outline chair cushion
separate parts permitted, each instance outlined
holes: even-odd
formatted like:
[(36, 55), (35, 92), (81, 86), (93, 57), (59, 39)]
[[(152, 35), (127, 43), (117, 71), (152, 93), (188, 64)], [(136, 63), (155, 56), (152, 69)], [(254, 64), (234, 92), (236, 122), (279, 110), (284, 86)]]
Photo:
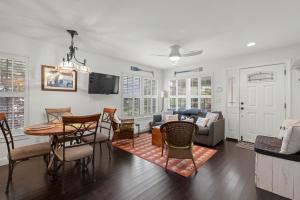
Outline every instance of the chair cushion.
[[(100, 133), (97, 133), (96, 136), (96, 143), (98, 143), (108, 141), (109, 137), (108, 139), (108, 136), (105, 135)], [(91, 136), (83, 137), (82, 140), (87, 143), (92, 143), (94, 139), (94, 136), (93, 135), (89, 135)]]
[(214, 122), (218, 120), (219, 116), (219, 114), (217, 113), (213, 113), (209, 112), (207, 113), (205, 118), (208, 118), (209, 120), (207, 124), (208, 127)]
[(200, 135), (209, 135), (209, 128), (208, 127), (204, 127), (198, 126), (199, 130), (197, 134)]
[(47, 142), (43, 143), (40, 143), (26, 146), (15, 148), (11, 150), (11, 159), (14, 160), (20, 160), (33, 157), (49, 154), (51, 150), (51, 147), (49, 143)]
[[(93, 148), (89, 145), (84, 145), (80, 146), (68, 148), (65, 149), (65, 160), (68, 161), (72, 161), (76, 160), (89, 156), (93, 154)], [(59, 160), (63, 161), (63, 148), (60, 148), (55, 150), (55, 153)]]

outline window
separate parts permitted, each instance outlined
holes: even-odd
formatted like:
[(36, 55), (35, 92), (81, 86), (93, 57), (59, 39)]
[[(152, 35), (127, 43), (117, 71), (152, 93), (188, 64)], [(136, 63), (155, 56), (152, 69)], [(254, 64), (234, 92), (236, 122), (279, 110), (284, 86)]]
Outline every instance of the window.
[(26, 79), (26, 59), (22, 58), (1, 58), (0, 56), (0, 112), (4, 112), (6, 114), (7, 120), (11, 129), (13, 133), (22, 133), (22, 128), (24, 127), (25, 119), (25, 105), (26, 97), (25, 99)]
[(139, 116), (140, 114), (140, 107), (141, 83), (141, 77), (123, 76), (123, 115), (126, 116)]
[(179, 109), (194, 108), (200, 108), (211, 112), (212, 94), (211, 76), (203, 77), (197, 78), (198, 77), (184, 79), (172, 80), (171, 79), (169, 83), (170, 89), (169, 108), (173, 110)]
[(180, 79), (182, 80), (178, 80), (178, 95), (186, 95), (186, 79)]
[(157, 112), (157, 81), (155, 80), (143, 78), (135, 76), (123, 76), (123, 91), (122, 89), (123, 95), (123, 116), (128, 117), (126, 116), (134, 117), (139, 116), (150, 115), (153, 113)]

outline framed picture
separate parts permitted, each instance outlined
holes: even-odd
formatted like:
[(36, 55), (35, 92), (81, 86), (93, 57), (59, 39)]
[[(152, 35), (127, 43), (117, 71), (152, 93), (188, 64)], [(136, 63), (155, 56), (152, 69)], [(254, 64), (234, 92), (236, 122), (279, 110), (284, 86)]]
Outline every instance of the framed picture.
[(63, 91), (76, 92), (77, 90), (77, 72), (75, 71), (66, 72), (62, 71), (58, 71), (55, 67), (51, 66), (43, 65), (41, 67), (41, 88), (42, 90), (53, 91)]

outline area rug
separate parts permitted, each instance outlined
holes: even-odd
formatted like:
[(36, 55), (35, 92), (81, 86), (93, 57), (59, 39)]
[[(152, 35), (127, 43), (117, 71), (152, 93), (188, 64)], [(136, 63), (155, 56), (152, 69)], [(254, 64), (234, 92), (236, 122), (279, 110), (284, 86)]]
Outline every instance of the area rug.
[(254, 143), (249, 142), (239, 141), (236, 145), (237, 147), (249, 150), (252, 150), (253, 152), (254, 148)]
[[(159, 147), (152, 145), (152, 141), (151, 134), (144, 133), (139, 136), (135, 138), (135, 144), (133, 149), (132, 144), (132, 140), (124, 140), (113, 142), (113, 146), (133, 154), (150, 162), (158, 165), (165, 168), (166, 160), (166, 154), (161, 158), (161, 147)], [(168, 170), (172, 171), (184, 177), (188, 177), (195, 172), (194, 166), (191, 159), (186, 159), (182, 160), (178, 159), (169, 159), (168, 166)], [(217, 150), (204, 147), (196, 145), (193, 145), (193, 153), (195, 161), (197, 168), (199, 168), (215, 154)]]

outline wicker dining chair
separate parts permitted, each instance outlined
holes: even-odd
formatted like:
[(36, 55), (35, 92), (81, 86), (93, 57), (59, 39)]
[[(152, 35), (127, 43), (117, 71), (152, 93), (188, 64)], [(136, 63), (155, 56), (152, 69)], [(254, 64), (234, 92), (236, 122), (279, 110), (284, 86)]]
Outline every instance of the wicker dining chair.
[(134, 119), (127, 119), (121, 120), (115, 115), (113, 120), (112, 122), (114, 134), (113, 135), (112, 142), (118, 140), (128, 139), (132, 139), (132, 145), (134, 149)]
[(67, 108), (47, 108), (45, 109), (47, 117), (48, 124), (49, 123), (62, 123), (62, 116), (68, 116), (72, 115), (71, 108), (69, 107), (65, 107)]
[[(63, 124), (63, 136), (61, 141), (56, 144), (54, 152), (55, 158), (62, 163), (62, 171), (63, 175), (62, 184), (62, 190), (64, 194), (65, 178), (65, 163), (75, 161), (82, 161), (83, 171), (88, 171), (87, 165), (91, 162), (92, 164), (92, 174), (93, 182), (95, 179), (95, 175), (94, 177), (95, 171), (94, 167), (95, 159), (95, 147), (96, 135), (99, 121), (101, 114), (94, 114), (96, 115), (78, 116), (62, 116)], [(87, 142), (83, 142), (83, 138), (88, 137), (92, 136), (93, 140), (88, 143)]]
[[(115, 108), (104, 108), (103, 111), (100, 124), (100, 129), (99, 133), (96, 134), (96, 143), (100, 144), (99, 145), (101, 154), (102, 154), (102, 144), (105, 143), (106, 143), (109, 153), (109, 159), (111, 159), (111, 146), (110, 142), (112, 126), (112, 120), (115, 114), (116, 110)], [(82, 139), (86, 142), (89, 142), (94, 138), (90, 137), (86, 137)], [(104, 134), (104, 130), (108, 131), (108, 135)]]
[(167, 153), (167, 159), (165, 168), (167, 171), (168, 162), (170, 158), (185, 159), (192, 159), (196, 171), (197, 173), (197, 169), (192, 152), (193, 141), (193, 137), (198, 128), (194, 123), (182, 121), (171, 121), (173, 122), (168, 122), (162, 125), (161, 124), (160, 131), (161, 131), (164, 143), (162, 147), (162, 157), (163, 155), (163, 150), (165, 145), (166, 145)]
[(8, 163), (9, 170), (5, 192), (8, 193), (9, 189), (9, 186), (12, 180), (13, 171), (15, 166), (21, 162), (29, 159), (35, 157), (43, 156), (47, 166), (46, 167), (48, 166), (49, 156), (50, 158), (51, 147), (49, 143), (47, 142), (30, 145), (19, 147), (16, 148), (14, 144), (14, 140), (10, 129), (5, 115), (4, 113), (0, 113), (0, 127), (5, 140), (7, 147), (8, 157), (9, 165)]

